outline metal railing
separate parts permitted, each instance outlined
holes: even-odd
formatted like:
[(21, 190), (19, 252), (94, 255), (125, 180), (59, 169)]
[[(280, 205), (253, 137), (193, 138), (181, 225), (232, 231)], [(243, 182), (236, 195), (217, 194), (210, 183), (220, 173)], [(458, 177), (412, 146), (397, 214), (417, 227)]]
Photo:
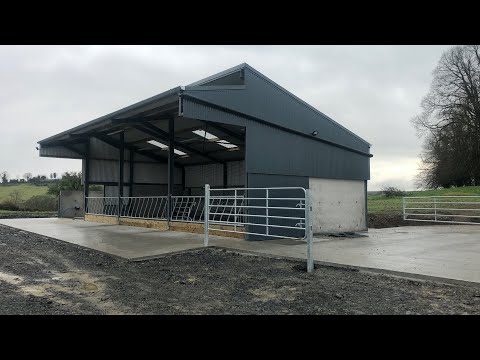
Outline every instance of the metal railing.
[(203, 223), (204, 219), (204, 196), (172, 196), (172, 214), (171, 221), (177, 221), (188, 222)]
[(85, 213), (90, 214), (96, 215), (113, 216), (118, 216), (118, 197), (85, 197)]
[(404, 197), (402, 206), (403, 210), (403, 216), (404, 220), (429, 222), (463, 224), (469, 224), (480, 225), (480, 196), (420, 196), (418, 197)]
[[(131, 218), (168, 220), (168, 196), (145, 196), (141, 197), (120, 197), (121, 206), (120, 213), (120, 217)], [(204, 219), (204, 196), (172, 196), (172, 214), (170, 220), (175, 221), (203, 223)], [(118, 216), (118, 197), (86, 197), (86, 213), (89, 214), (111, 216)]]
[(224, 232), (246, 234), (265, 239), (272, 238), (307, 240), (307, 272), (313, 271), (313, 229), (311, 223), (311, 207), (309, 197), (309, 191), (300, 187), (250, 188), (235, 188), (213, 189), (207, 184), (205, 188), (205, 202), (204, 237), (204, 245), (208, 247), (209, 237), (209, 230)]
[(168, 196), (149, 196), (147, 197), (121, 197), (121, 208), (120, 217), (134, 218), (149, 219), (156, 219), (167, 220), (167, 210)]

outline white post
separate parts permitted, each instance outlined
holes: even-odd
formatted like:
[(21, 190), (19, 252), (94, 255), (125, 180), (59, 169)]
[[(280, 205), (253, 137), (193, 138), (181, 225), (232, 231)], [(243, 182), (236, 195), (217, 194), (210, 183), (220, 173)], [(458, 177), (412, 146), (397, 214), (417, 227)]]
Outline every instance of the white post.
[(237, 229), (237, 197), (237, 191), (235, 188), (234, 193), (234, 230), (236, 233)]
[(435, 197), (434, 200), (434, 209), (435, 217), (435, 221), (437, 221), (437, 202)]
[(305, 198), (305, 228), (307, 244), (307, 272), (313, 272), (314, 268), (313, 251), (313, 235), (312, 212), (312, 208), (310, 198), (310, 193), (309, 189), (306, 189)]
[(405, 197), (403, 197), (402, 200), (402, 205), (403, 215), (403, 219), (406, 220), (405, 209)]
[(209, 240), (209, 213), (210, 205), (209, 207), (210, 193), (210, 188), (209, 184), (205, 184), (205, 199), (204, 220), (204, 247), (208, 246)]
[(267, 187), (266, 192), (266, 234), (268, 237), (269, 233), (269, 190)]

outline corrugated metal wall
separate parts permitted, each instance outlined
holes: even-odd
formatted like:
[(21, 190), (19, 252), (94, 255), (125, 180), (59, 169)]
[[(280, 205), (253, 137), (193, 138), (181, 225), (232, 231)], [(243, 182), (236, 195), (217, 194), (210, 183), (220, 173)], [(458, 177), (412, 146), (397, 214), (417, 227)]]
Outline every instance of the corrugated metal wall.
[[(104, 188), (105, 196), (108, 197), (117, 197), (118, 195), (118, 186), (105, 186)], [(128, 196), (129, 192), (129, 188), (128, 186), (124, 186), (124, 190), (123, 192), (124, 196)]]
[[(95, 158), (107, 159), (116, 160), (119, 158), (119, 150), (116, 148), (96, 138), (90, 138), (90, 157)], [(125, 159), (128, 159), (129, 151), (125, 151)]]
[(185, 173), (186, 187), (203, 187), (207, 182), (210, 186), (214, 186), (221, 187), (223, 184), (223, 164), (210, 164), (206, 165), (185, 166)]
[(42, 157), (68, 158), (70, 158), (81, 159), (82, 157), (80, 154), (66, 148), (62, 146), (42, 146), (39, 151), (39, 155)]
[[(134, 162), (134, 183), (153, 183), (168, 184), (168, 168), (167, 164), (149, 163), (144, 163)], [(175, 168), (174, 179), (176, 184), (182, 184), (182, 172), (180, 168)]]
[(241, 187), (245, 186), (246, 179), (245, 168), (245, 161), (236, 161), (232, 162), (227, 162), (227, 183), (228, 187)]
[(345, 150), (279, 130), (249, 120), (247, 125), (246, 146), (247, 173), (257, 173), (300, 176), (307, 176), (337, 179), (366, 180), (370, 178), (369, 165), (370, 158)]
[[(204, 165), (185, 166), (185, 175), (186, 187), (201, 188), (206, 184), (208, 184), (213, 187), (223, 187), (223, 164), (210, 164)], [(242, 161), (227, 162), (227, 186), (244, 186), (245, 182), (245, 161)]]
[(246, 173), (257, 173), (298, 176), (308, 176), (337, 179), (368, 180), (370, 176), (370, 158), (365, 156), (317, 141), (303, 137), (278, 129), (232, 114), (184, 99), (183, 102), (184, 116), (242, 126), (246, 127)]

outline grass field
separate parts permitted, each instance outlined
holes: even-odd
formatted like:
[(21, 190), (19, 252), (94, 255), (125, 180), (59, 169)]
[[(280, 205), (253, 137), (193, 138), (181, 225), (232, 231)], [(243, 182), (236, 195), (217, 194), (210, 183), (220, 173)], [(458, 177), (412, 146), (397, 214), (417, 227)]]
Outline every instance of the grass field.
[[(402, 197), (387, 198), (382, 195), (368, 195), (368, 212), (371, 214), (402, 214)], [(437, 190), (415, 191), (407, 192), (407, 196), (471, 196), (476, 195), (480, 196), (480, 185), (475, 187), (466, 187), (446, 189)]]
[(4, 186), (0, 185), (0, 203), (8, 199), (11, 192), (15, 190), (19, 190), (21, 194), (21, 200), (23, 201), (27, 200), (31, 197), (37, 195), (43, 195), (47, 193), (48, 187), (46, 186), (37, 186), (30, 184), (17, 184), (19, 185)]

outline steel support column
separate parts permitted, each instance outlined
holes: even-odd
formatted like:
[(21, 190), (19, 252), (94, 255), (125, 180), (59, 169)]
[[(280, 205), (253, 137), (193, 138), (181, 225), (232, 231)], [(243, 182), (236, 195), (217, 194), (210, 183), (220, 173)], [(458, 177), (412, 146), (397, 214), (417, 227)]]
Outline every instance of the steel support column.
[(172, 203), (172, 197), (174, 189), (174, 152), (175, 146), (174, 119), (173, 117), (169, 119), (168, 141), (169, 139), (168, 150), (168, 207), (167, 211), (169, 222), (171, 219), (173, 214), (172, 213), (173, 208)]
[(124, 177), (124, 151), (125, 147), (124, 140), (124, 132), (119, 133), (119, 152), (118, 181), (118, 211), (117, 216), (118, 220), (120, 218), (122, 206), (121, 201), (121, 197), (123, 197)]
[(134, 174), (134, 153), (133, 149), (130, 149), (129, 158), (130, 162), (129, 163), (129, 196), (131, 197), (133, 196), (133, 192)]
[(228, 187), (228, 169), (226, 161), (223, 165), (223, 187), (226, 188)]
[(85, 155), (84, 160), (85, 158), (85, 163), (84, 184), (84, 212), (87, 212), (88, 206), (87, 202), (87, 198), (89, 195), (89, 191), (90, 179), (89, 181), (90, 173), (90, 138), (89, 138), (86, 143)]
[(182, 195), (187, 195), (185, 194), (186, 184), (186, 177), (185, 166), (182, 166), (181, 171), (182, 169)]

